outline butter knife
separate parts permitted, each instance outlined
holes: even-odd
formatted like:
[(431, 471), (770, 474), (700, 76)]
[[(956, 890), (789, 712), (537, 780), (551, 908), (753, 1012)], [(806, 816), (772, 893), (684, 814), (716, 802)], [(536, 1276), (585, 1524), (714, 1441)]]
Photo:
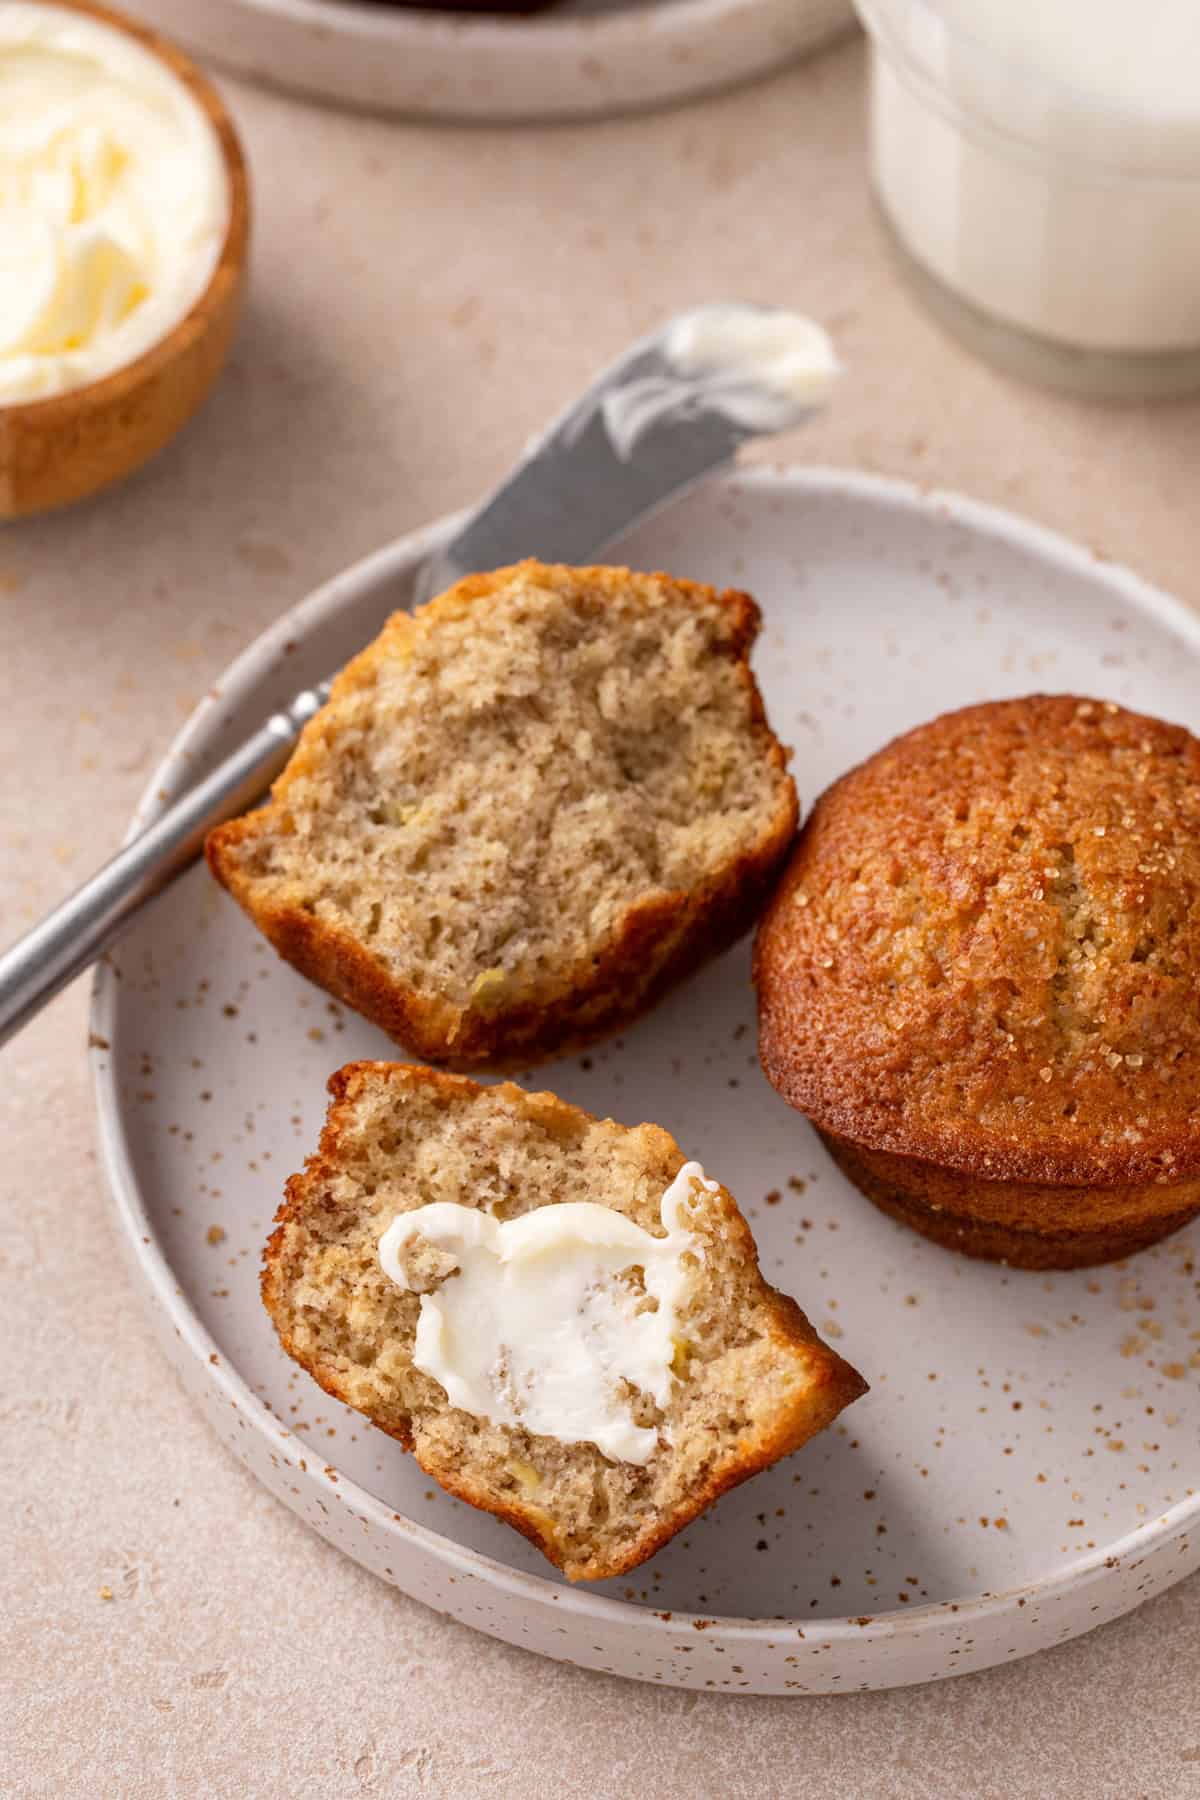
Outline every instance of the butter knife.
[[(721, 303), (684, 312), (626, 350), (529, 448), (508, 477), (416, 575), (411, 603), (428, 598), (464, 575), (530, 556), (563, 563), (592, 560), (616, 537), (734, 457), (743, 443), (792, 428), (825, 403), (839, 369), (827, 335), (810, 320), (780, 309)], [(0, 956), (0, 1046), (111, 945), (148, 901), (197, 859), (209, 830), (255, 803), (285, 764), (300, 732), (329, 697), (329, 681), (299, 693), (221, 764), (173, 803), (48, 917)]]

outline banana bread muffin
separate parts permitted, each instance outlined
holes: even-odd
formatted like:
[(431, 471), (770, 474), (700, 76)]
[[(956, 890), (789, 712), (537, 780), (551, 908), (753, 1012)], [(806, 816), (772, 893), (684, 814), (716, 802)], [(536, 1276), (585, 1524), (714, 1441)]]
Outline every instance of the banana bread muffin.
[(814, 1122), (844, 1172), (878, 1205), (946, 1246), (1031, 1268), (1073, 1267), (1124, 1256), (1175, 1230), (1200, 1211), (1200, 743), (1185, 730), (1094, 699), (1041, 696), (969, 707), (906, 734), (836, 783), (817, 803), (760, 929), (755, 953), (762, 1067), (780, 1093)]
[(459, 1068), (522, 1067), (612, 1031), (650, 1006), (662, 990), (751, 927), (794, 837), (798, 807), (784, 752), (769, 728), (747, 658), (761, 618), (749, 595), (617, 568), (571, 568), (530, 562), (467, 579), (415, 614), (399, 613), (336, 680), (330, 702), (308, 725), (267, 806), (210, 833), (206, 851), (213, 870), (286, 960), (426, 1060)]
[(626, 1129), (553, 1097), (390, 1063), (358, 1063), (331, 1078), (332, 1102), (318, 1152), (291, 1182), (265, 1257), (261, 1292), (287, 1351), (324, 1387), (400, 1441), (443, 1488), (515, 1525), (573, 1580), (615, 1576), (643, 1561), (727, 1489), (800, 1446), (866, 1389), (858, 1374), (819, 1339), (795, 1303), (762, 1280), (750, 1230), (727, 1191), (684, 1160), (673, 1138), (655, 1125)]

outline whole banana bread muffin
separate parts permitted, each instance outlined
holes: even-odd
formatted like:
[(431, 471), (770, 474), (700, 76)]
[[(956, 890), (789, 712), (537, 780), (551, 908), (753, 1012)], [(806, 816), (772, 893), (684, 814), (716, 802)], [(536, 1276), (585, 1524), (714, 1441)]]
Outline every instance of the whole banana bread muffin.
[(1030, 1268), (1067, 1268), (1126, 1256), (1178, 1228), (1200, 1211), (1200, 742), (1187, 731), (1103, 701), (1040, 696), (963, 708), (904, 735), (833, 785), (817, 803), (759, 931), (755, 959), (762, 1066), (778, 1092), (813, 1121), (843, 1171), (882, 1208), (950, 1248)]

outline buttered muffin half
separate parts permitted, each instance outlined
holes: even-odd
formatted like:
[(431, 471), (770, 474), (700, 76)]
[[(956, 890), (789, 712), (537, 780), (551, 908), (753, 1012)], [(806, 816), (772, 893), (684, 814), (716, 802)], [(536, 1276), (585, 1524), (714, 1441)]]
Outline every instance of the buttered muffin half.
[(262, 1296), (287, 1352), (324, 1387), (402, 1443), (446, 1490), (514, 1525), (573, 1580), (611, 1577), (637, 1566), (730, 1488), (800, 1447), (866, 1390), (861, 1377), (819, 1338), (795, 1302), (764, 1281), (749, 1228), (729, 1192), (684, 1155), (666, 1130), (597, 1119), (553, 1096), (402, 1065), (358, 1062), (332, 1076), (330, 1109), (318, 1151), (291, 1181), (263, 1260)]
[(212, 832), (206, 850), (213, 871), (287, 960), (427, 1061), (464, 1068), (525, 1066), (610, 1032), (648, 1008), (667, 987), (752, 927), (796, 833), (797, 802), (784, 751), (769, 728), (748, 658), (761, 615), (749, 595), (617, 568), (572, 568), (528, 562), (465, 580), (416, 614), (399, 613), (335, 681), (330, 702), (308, 725), (267, 806)]
[(837, 782), (818, 800), (759, 931), (755, 955), (762, 1067), (779, 1093), (814, 1122), (844, 1172), (880, 1207), (946, 1246), (1031, 1268), (1070, 1267), (1118, 1258), (1156, 1241), (1200, 1212), (1200, 742), (1187, 731), (1104, 701), (1037, 696), (964, 708), (904, 735)]

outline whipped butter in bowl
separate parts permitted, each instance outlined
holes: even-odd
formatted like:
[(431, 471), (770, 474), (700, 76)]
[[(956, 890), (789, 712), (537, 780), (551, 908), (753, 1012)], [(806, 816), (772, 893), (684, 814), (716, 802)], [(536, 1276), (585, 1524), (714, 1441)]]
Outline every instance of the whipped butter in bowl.
[(236, 317), (249, 223), (245, 171), (236, 136), (218, 97), (188, 61), (152, 34), (99, 6), (0, 0), (0, 516), (14, 516), (81, 497), (130, 471), (161, 447), (196, 409), (223, 362)]

